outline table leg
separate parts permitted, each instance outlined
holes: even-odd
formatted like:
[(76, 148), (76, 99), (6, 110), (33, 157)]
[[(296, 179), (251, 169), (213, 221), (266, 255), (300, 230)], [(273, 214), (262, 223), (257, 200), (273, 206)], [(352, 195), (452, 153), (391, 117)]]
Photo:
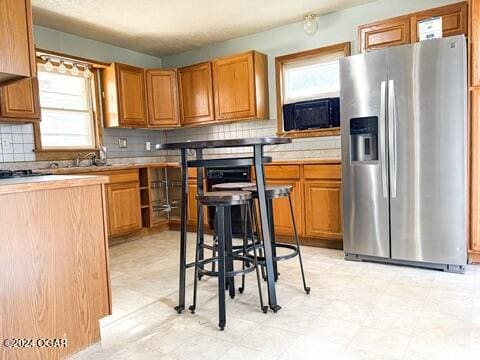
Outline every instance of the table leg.
[[(270, 238), (272, 246), (272, 257), (276, 259), (276, 250), (275, 227), (273, 209), (273, 200), (268, 198), (267, 202), (267, 206), (268, 218), (270, 234)], [(274, 276), (276, 282), (278, 279), (278, 271), (277, 262), (275, 259), (273, 262)]]
[[(225, 227), (225, 247), (226, 257), (225, 255), (226, 271), (231, 273), (234, 269), (232, 251), (232, 232), (231, 211), (231, 207), (225, 207), (224, 215)], [(235, 296), (235, 291), (234, 276), (226, 278), (226, 283), (228, 287), (229, 292), (229, 296), (233, 299)]]
[[(200, 247), (199, 252), (199, 261), (202, 261), (204, 258), (204, 231), (203, 212), (204, 208), (197, 203), (197, 223), (198, 221), (197, 231), (198, 243)], [(197, 194), (203, 194), (203, 168), (198, 166), (197, 171)], [(202, 160), (203, 156), (203, 149), (196, 149), (196, 160)], [(199, 268), (205, 268), (202, 264)], [(199, 275), (198, 278), (201, 279), (202, 275)]]
[(179, 298), (178, 305), (174, 308), (179, 314), (185, 309), (186, 263), (187, 222), (188, 193), (188, 169), (186, 149), (181, 149), (181, 193), (181, 220), (180, 243), (180, 258), (179, 281)]
[(281, 308), (277, 303), (275, 285), (275, 276), (272, 255), (272, 251), (270, 234), (268, 220), (267, 204), (265, 192), (265, 184), (263, 164), (262, 160), (263, 154), (263, 145), (254, 145), (254, 161), (256, 177), (256, 182), (258, 195), (258, 199), (262, 237), (264, 242), (265, 260), (266, 266), (269, 301), (269, 306), (275, 313)]

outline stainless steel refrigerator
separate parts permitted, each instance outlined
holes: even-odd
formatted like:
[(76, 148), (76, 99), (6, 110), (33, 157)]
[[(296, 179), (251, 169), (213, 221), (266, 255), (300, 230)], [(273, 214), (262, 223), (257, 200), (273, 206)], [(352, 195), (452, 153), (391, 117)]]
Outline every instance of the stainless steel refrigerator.
[(343, 241), (346, 260), (369, 260), (435, 268), (458, 272), (464, 271), (466, 260), (467, 226), (467, 73), (466, 40), (462, 35), (385, 49), (340, 59), (343, 214), (344, 222)]

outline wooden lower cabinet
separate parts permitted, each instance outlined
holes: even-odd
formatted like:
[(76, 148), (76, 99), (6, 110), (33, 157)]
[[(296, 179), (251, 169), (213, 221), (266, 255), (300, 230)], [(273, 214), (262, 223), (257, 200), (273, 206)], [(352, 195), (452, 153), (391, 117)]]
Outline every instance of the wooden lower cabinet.
[(188, 187), (188, 203), (187, 214), (188, 224), (191, 225), (196, 225), (198, 216), (197, 209), (196, 195), (197, 191), (197, 185), (196, 180), (189, 180)]
[[(264, 167), (267, 179), (267, 184), (278, 185), (291, 185), (293, 190), (291, 195), (298, 235), (303, 238), (329, 240), (342, 240), (342, 209), (341, 176), (340, 165), (334, 162), (322, 164), (293, 164), (271, 165)], [(275, 232), (279, 235), (292, 236), (294, 232), (291, 220), (288, 198), (274, 199), (274, 212)]]
[(304, 183), (305, 219), (305, 236), (310, 237), (316, 237), (328, 239), (342, 239), (342, 204), (341, 181), (308, 181)]
[(109, 232), (109, 236), (116, 236), (126, 234), (141, 228), (140, 199), (138, 180), (134, 182), (106, 184), (107, 194), (108, 222)]
[[(294, 233), (293, 223), (291, 217), (291, 212), (288, 197), (274, 199), (273, 201), (275, 233), (279, 235), (293, 235)], [(303, 226), (302, 195), (302, 185), (300, 181), (277, 180), (278, 181), (271, 180), (267, 180), (267, 184), (276, 185), (291, 185), (293, 188), (291, 195), (293, 209), (297, 230), (299, 236), (303, 234)]]

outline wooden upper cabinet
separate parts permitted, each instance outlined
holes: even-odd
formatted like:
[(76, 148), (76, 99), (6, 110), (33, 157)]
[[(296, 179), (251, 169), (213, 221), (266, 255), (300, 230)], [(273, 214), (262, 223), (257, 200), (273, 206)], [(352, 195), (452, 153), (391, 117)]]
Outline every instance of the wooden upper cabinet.
[(410, 43), (410, 19), (408, 16), (404, 16), (360, 26), (359, 29), (359, 42), (360, 52), (365, 52), (397, 45), (407, 44)]
[(418, 32), (418, 23), (423, 20), (433, 17), (442, 16), (442, 29), (443, 37), (465, 34), (467, 34), (468, 10), (467, 2), (462, 2), (431, 9), (424, 11), (415, 13), (411, 15), (411, 42), (413, 43), (419, 41)]
[(30, 0), (2, 0), (0, 3), (0, 66), (0, 84), (27, 77), (32, 77), (36, 75), (35, 49), (33, 39), (32, 24), (31, 7)]
[[(464, 34), (466, 35), (468, 30), (468, 2), (461, 2), (444, 6), (409, 14), (399, 17), (384, 20), (360, 26), (359, 29), (359, 47), (360, 52), (364, 52), (391, 46), (413, 43), (419, 41), (418, 32), (418, 25), (420, 21), (433, 17), (439, 16), (442, 17), (442, 21), (443, 37)], [(472, 26), (472, 32), (476, 30)]]
[(266, 55), (253, 51), (240, 54), (219, 59), (213, 61), (213, 80), (216, 120), (245, 119), (250, 119), (257, 118), (264, 119), (268, 118), (268, 88), (267, 59)]
[(144, 69), (117, 63), (113, 63), (108, 67), (103, 69), (102, 80), (104, 94), (103, 98), (104, 102), (104, 113), (105, 127), (147, 127), (147, 119), (145, 89)]
[(38, 81), (37, 78), (28, 78), (20, 80), (8, 85), (1, 87), (0, 92), (0, 119), (8, 121), (29, 122), (40, 121), (40, 113)]
[(480, 0), (470, 0), (470, 37), (469, 41), (470, 45), (470, 54), (471, 76), (471, 86), (480, 86)]
[(211, 122), (215, 120), (213, 96), (212, 71), (212, 67), (211, 62), (205, 62), (178, 69), (178, 77), (180, 101), (181, 124), (186, 125), (199, 124), (207, 122)]
[(166, 127), (179, 126), (178, 92), (177, 89), (177, 74), (176, 70), (149, 69), (145, 72), (148, 112), (148, 127)]

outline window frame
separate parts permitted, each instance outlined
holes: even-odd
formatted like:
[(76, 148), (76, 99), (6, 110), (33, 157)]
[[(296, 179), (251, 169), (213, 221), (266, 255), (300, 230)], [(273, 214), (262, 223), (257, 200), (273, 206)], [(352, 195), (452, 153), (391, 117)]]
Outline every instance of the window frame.
[(284, 74), (284, 66), (291, 63), (306, 60), (325, 55), (343, 52), (343, 57), (350, 56), (351, 52), (351, 42), (344, 42), (323, 47), (304, 51), (276, 57), (275, 60), (276, 82), (276, 94), (277, 116), (277, 136), (298, 138), (305, 137), (316, 137), (336, 135), (340, 134), (340, 128), (328, 129), (323, 129), (292, 131), (285, 132), (283, 126), (283, 107), (284, 103), (283, 98), (283, 92), (284, 86), (283, 82)]
[[(92, 75), (89, 82), (91, 95), (91, 109), (93, 117), (93, 137), (94, 147), (84, 147), (76, 148), (72, 147), (64, 148), (60, 148), (42, 147), (40, 123), (34, 123), (34, 134), (36, 159), (40, 161), (45, 160), (73, 160), (78, 154), (83, 155), (92, 152), (98, 152), (102, 142), (101, 142), (103, 130), (102, 125), (101, 102), (99, 83), (99, 69), (106, 67), (108, 64), (55, 52), (51, 52), (46, 50), (37, 49), (37, 64), (43, 64), (45, 61), (40, 57), (45, 55), (50, 57), (72, 61), (90, 65)], [(71, 67), (67, 64), (65, 64), (68, 70)]]

